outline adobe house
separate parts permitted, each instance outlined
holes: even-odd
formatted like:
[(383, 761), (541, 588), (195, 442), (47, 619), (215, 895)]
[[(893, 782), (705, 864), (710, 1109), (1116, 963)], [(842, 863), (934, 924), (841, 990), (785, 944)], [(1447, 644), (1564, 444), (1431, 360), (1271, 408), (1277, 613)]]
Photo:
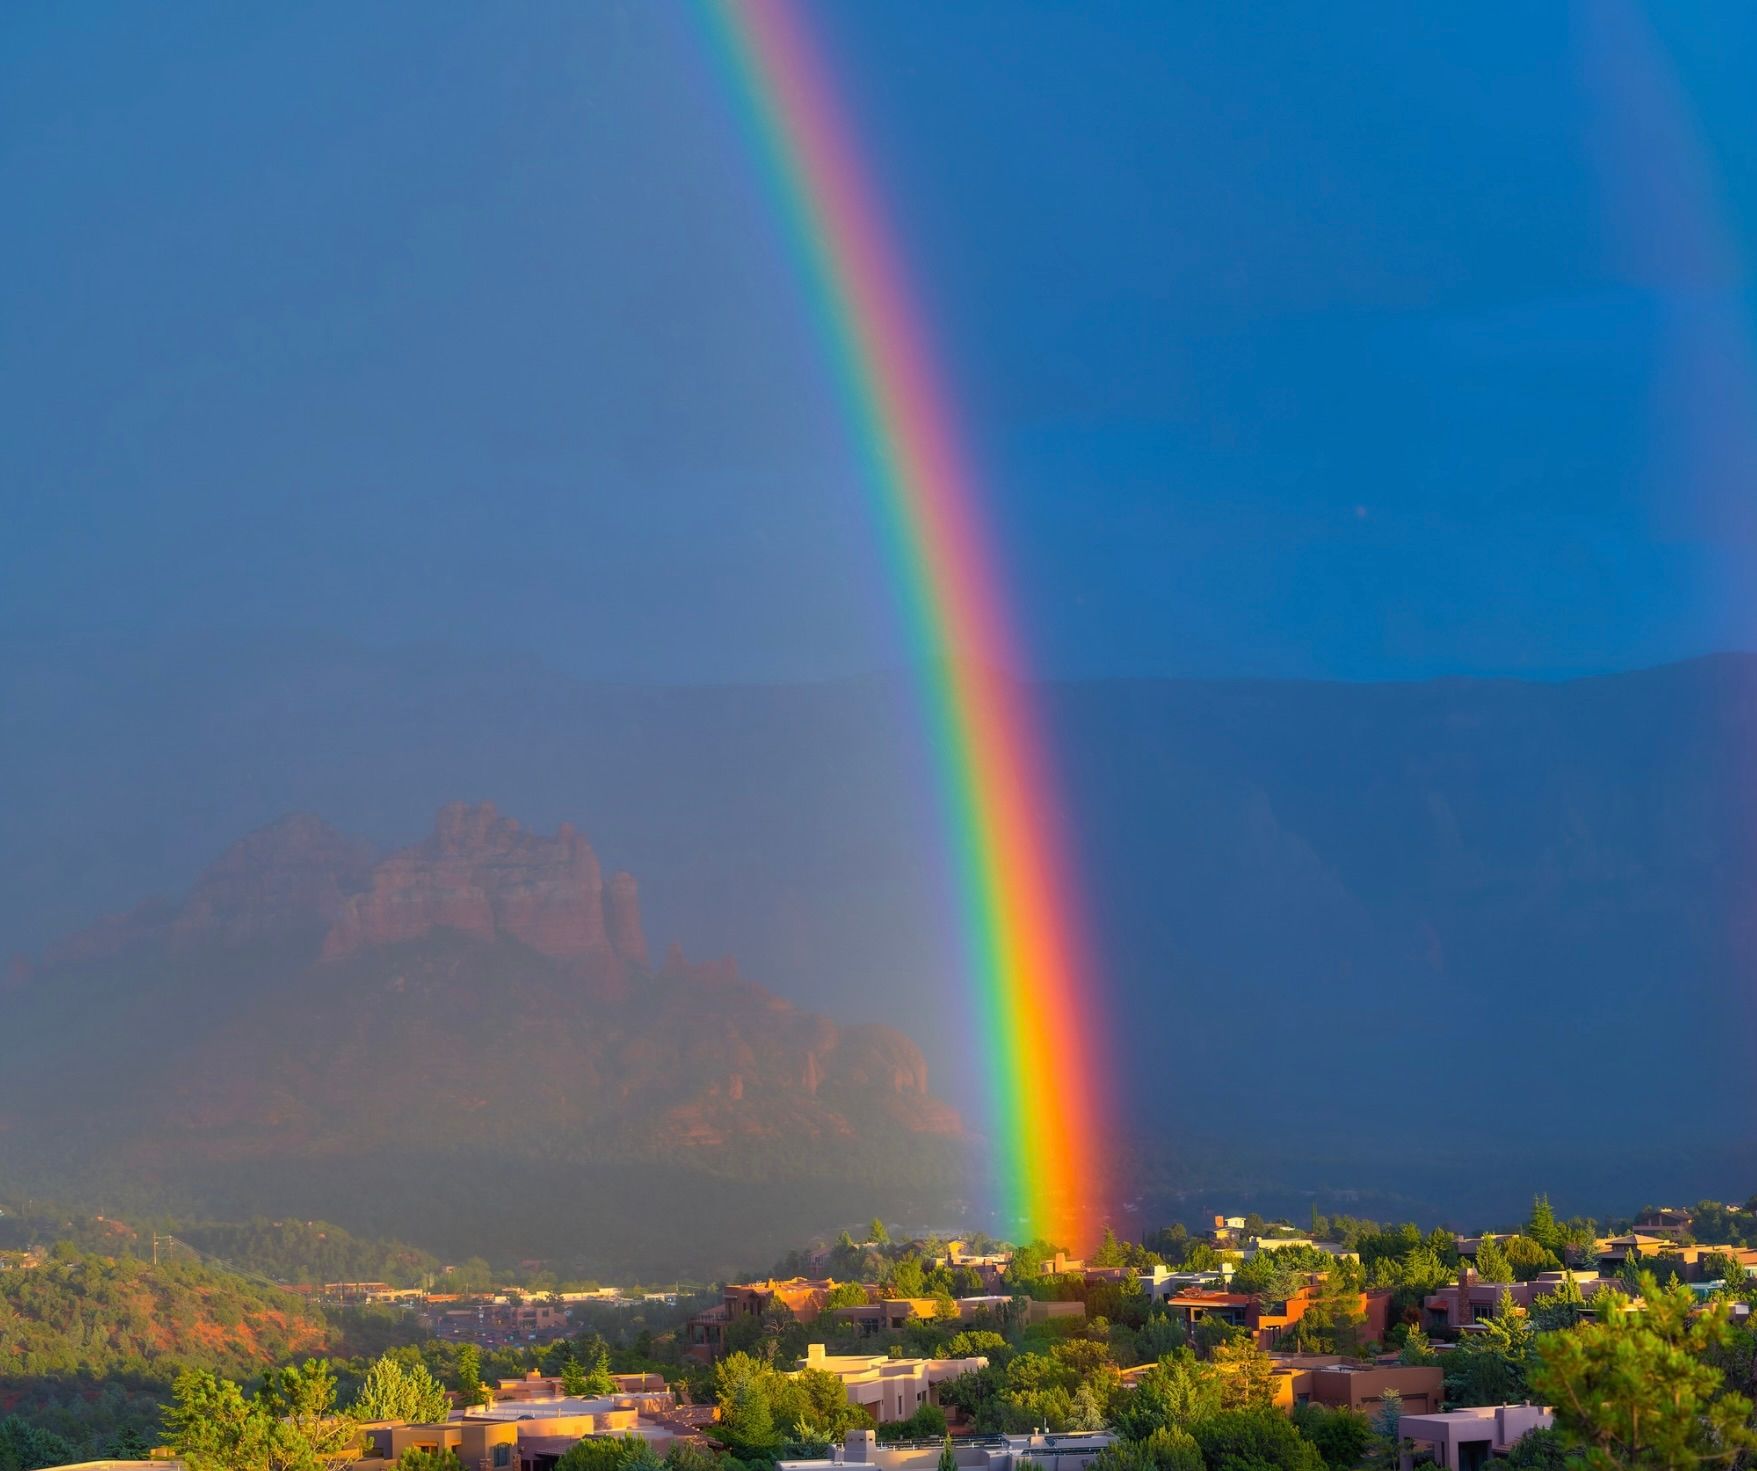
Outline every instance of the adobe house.
[(866, 1410), (878, 1425), (907, 1419), (925, 1404), (938, 1402), (938, 1386), (963, 1374), (987, 1367), (988, 1360), (981, 1355), (950, 1359), (906, 1359), (877, 1355), (829, 1355), (823, 1344), (812, 1344), (798, 1368), (824, 1370), (839, 1378), (850, 1403)]
[[(953, 1453), (960, 1471), (1085, 1471), (1100, 1451), (1114, 1443), (1114, 1435), (1103, 1431), (981, 1437), (953, 1441)], [(778, 1471), (935, 1471), (943, 1447), (939, 1440), (878, 1444), (872, 1429), (850, 1431), (841, 1445), (831, 1447), (829, 1457), (778, 1461)]]
[[(1547, 1409), (1529, 1404), (1474, 1407), (1433, 1414), (1405, 1414), (1399, 1422), (1402, 1438), (1428, 1448), (1436, 1465), (1446, 1471), (1481, 1471), (1491, 1456), (1503, 1456), (1530, 1431), (1553, 1425), (1553, 1414)], [(1401, 1460), (1402, 1471), (1410, 1471), (1414, 1456), (1406, 1447)]]

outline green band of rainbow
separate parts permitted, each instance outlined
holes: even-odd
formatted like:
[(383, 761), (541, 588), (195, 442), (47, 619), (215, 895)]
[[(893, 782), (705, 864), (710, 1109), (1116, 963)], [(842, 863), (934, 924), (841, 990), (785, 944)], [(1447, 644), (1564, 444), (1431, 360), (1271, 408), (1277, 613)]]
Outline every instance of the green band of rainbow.
[(953, 426), (952, 409), (867, 179), (838, 111), (821, 61), (788, 0), (703, 0), (717, 51), (733, 79), (809, 290), (876, 506), (921, 676), (955, 864), (966, 959), (979, 998), (998, 1209), (1008, 1230), (1073, 1246), (1089, 1238), (1102, 1193), (1098, 1163), (1105, 1140), (1090, 969), (1085, 962), (1054, 786), (1027, 693), (1009, 672), (1022, 668), (980, 514), (980, 499)]

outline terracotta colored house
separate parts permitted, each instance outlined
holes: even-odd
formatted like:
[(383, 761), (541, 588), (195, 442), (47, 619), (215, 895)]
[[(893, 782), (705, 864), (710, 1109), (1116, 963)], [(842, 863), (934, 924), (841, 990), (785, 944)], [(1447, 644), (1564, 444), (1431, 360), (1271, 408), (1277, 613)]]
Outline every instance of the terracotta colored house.
[(830, 1291), (839, 1285), (834, 1279), (797, 1278), (771, 1279), (764, 1282), (728, 1285), (723, 1289), (721, 1302), (688, 1320), (685, 1326), (690, 1354), (701, 1359), (717, 1357), (724, 1349), (726, 1329), (734, 1322), (747, 1318), (759, 1318), (776, 1306), (786, 1307), (799, 1322), (808, 1323), (816, 1320)]
[(1314, 1403), (1333, 1408), (1348, 1408), (1370, 1414), (1378, 1408), (1387, 1390), (1401, 1395), (1405, 1414), (1421, 1414), (1439, 1410), (1444, 1398), (1444, 1376), (1439, 1366), (1337, 1364), (1296, 1370), (1292, 1388), (1294, 1404)]
[(1690, 1233), (1694, 1224), (1694, 1216), (1690, 1210), (1662, 1207), (1645, 1211), (1632, 1223), (1632, 1232), (1665, 1237), (1675, 1240)]
[[(1164, 1299), (1165, 1308), (1191, 1332), (1204, 1318), (1214, 1318), (1250, 1332), (1260, 1347), (1274, 1350), (1321, 1297), (1321, 1283), (1315, 1279), (1297, 1289), (1285, 1302), (1265, 1304), (1249, 1294), (1202, 1288), (1185, 1289)], [(1387, 1331), (1391, 1294), (1388, 1290), (1358, 1293), (1356, 1309), (1361, 1318), (1357, 1331), (1362, 1341), (1382, 1339)]]
[(1423, 1327), (1430, 1331), (1441, 1332), (1464, 1331), (1496, 1315), (1503, 1293), (1508, 1294), (1519, 1309), (1528, 1310), (1536, 1297), (1556, 1292), (1570, 1275), (1587, 1300), (1608, 1283), (1593, 1272), (1546, 1272), (1529, 1282), (1506, 1284), (1483, 1282), (1472, 1268), (1461, 1265), (1457, 1284), (1428, 1295), (1423, 1302)]

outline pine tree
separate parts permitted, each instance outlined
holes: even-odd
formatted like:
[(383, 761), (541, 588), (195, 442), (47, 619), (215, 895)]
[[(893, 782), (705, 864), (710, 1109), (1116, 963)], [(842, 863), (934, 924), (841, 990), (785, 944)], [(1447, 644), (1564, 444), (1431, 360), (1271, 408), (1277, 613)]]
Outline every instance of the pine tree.
[(1564, 1244), (1564, 1232), (1554, 1213), (1547, 1195), (1534, 1196), (1531, 1218), (1526, 1227), (1524, 1234), (1550, 1251), (1560, 1255)]
[(587, 1397), (590, 1393), (587, 1374), (577, 1360), (570, 1354), (562, 1367), (560, 1377), (563, 1393), (571, 1397)]
[(610, 1371), (608, 1347), (600, 1345), (594, 1360), (592, 1369), (585, 1377), (585, 1393), (592, 1396), (601, 1396), (613, 1393), (617, 1387)]
[(1405, 1335), (1399, 1357), (1400, 1364), (1411, 1366), (1428, 1366), (1438, 1362), (1438, 1356), (1433, 1350), (1427, 1334), (1417, 1325), (1411, 1325)]
[(936, 1471), (958, 1471), (958, 1464), (954, 1450), (951, 1436), (948, 1430), (944, 1438), (938, 1461)]
[(433, 1423), (445, 1420), (449, 1407), (446, 1394), (422, 1362), (408, 1365), (387, 1352), (369, 1367), (350, 1411), (355, 1419), (367, 1421), (401, 1421), (409, 1423)]
[(1495, 1240), (1486, 1236), (1481, 1240), (1475, 1259), (1478, 1276), (1483, 1281), (1489, 1283), (1512, 1283), (1515, 1279), (1512, 1265), (1505, 1252)]
[(459, 1397), (465, 1406), (478, 1406), (488, 1403), (488, 1392), (481, 1379), (480, 1366), (480, 1350), (475, 1344), (462, 1344), (455, 1358)]
[(1635, 1471), (1681, 1471), (1732, 1464), (1757, 1446), (1757, 1432), (1751, 1425), (1752, 1402), (1725, 1386), (1721, 1361), (1736, 1332), (1725, 1302), (1700, 1310), (1687, 1286), (1660, 1287), (1650, 1274), (1637, 1283), (1644, 1305), (1639, 1312), (1613, 1290), (1594, 1295), (1595, 1317), (1567, 1331), (1544, 1335), (1530, 1386), (1554, 1410), (1557, 1431), (1586, 1450), (1586, 1466), (1630, 1468)]
[(1382, 1392), (1379, 1408), (1372, 1418), (1373, 1429), (1381, 1441), (1381, 1453), (1387, 1467), (1396, 1467), (1400, 1464), (1402, 1439), (1401, 1433), (1402, 1397), (1397, 1391), (1388, 1389)]

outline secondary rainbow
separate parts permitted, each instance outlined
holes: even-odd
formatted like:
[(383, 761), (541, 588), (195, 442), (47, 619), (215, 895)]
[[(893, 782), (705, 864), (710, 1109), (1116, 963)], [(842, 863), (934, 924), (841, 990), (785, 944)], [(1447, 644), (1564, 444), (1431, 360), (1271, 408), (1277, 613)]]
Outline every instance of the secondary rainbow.
[(1100, 1015), (1055, 788), (1036, 713), (1013, 673), (1023, 668), (974, 479), (926, 330), (821, 56), (791, 0), (701, 0), (717, 54), (730, 76), (817, 317), (886, 544), (922, 685), (957, 884), (965, 961), (977, 994), (989, 1100), (996, 1203), (1007, 1229), (1020, 1239), (1039, 1234), (1076, 1248), (1087, 1243), (1105, 1190), (1101, 1156), (1109, 1134), (1097, 1041)]

